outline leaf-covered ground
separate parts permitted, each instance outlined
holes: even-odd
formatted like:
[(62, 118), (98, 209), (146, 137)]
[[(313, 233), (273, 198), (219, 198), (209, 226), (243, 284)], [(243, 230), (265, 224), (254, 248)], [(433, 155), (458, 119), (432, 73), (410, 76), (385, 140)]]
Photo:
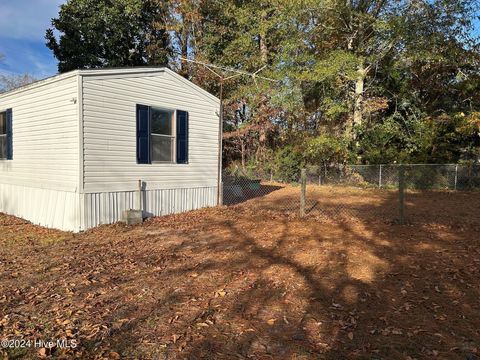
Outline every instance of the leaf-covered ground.
[[(314, 216), (301, 219), (263, 208), (259, 204), (279, 202), (288, 197), (292, 189), (279, 189), (260, 200), (232, 207), (209, 209), (149, 220), (141, 226), (129, 227), (120, 224), (104, 226), (78, 235), (41, 228), (12, 217), (0, 214), (0, 339), (72, 339), (78, 342), (76, 349), (15, 348), (0, 349), (0, 354), (9, 359), (47, 357), (65, 358), (220, 359), (477, 359), (480, 343), (480, 227), (474, 223), (479, 213), (457, 222), (410, 223), (404, 226), (382, 220), (322, 221)], [(364, 199), (368, 192), (352, 190), (342, 196), (346, 204), (351, 196)], [(468, 203), (480, 204), (480, 194), (471, 193)], [(432, 203), (430, 194), (425, 194), (423, 205)]]

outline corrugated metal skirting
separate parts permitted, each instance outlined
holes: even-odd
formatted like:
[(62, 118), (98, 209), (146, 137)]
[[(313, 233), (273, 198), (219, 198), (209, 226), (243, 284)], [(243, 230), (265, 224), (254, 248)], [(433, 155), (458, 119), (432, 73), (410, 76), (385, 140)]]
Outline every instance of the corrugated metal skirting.
[(28, 220), (34, 224), (67, 231), (78, 231), (80, 222), (79, 211), (79, 194), (74, 192), (60, 191), (48, 189), (35, 188), (17, 185), (5, 184), (0, 184), (0, 212), (19, 217)]
[[(159, 216), (188, 211), (205, 207), (215, 206), (217, 199), (217, 187), (201, 187), (197, 188), (163, 189), (149, 190), (142, 191), (142, 208), (146, 216)], [(138, 208), (138, 191), (125, 191), (123, 192), (93, 193), (83, 194), (83, 205), (84, 203), (82, 229), (85, 230), (103, 224), (110, 224), (122, 220), (124, 210)]]

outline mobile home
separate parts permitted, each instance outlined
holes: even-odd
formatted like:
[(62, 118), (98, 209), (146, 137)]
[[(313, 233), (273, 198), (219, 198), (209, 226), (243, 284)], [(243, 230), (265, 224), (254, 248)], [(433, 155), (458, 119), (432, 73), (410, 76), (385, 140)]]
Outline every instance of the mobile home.
[[(219, 168), (219, 99), (167, 68), (129, 68), (124, 69), (80, 70), (55, 76), (0, 95), (0, 212), (17, 216), (43, 226), (76, 232), (121, 220), (124, 210), (138, 208), (139, 199), (144, 214), (154, 216), (181, 212), (216, 205), (218, 200)], [(141, 181), (142, 191), (138, 190)]]

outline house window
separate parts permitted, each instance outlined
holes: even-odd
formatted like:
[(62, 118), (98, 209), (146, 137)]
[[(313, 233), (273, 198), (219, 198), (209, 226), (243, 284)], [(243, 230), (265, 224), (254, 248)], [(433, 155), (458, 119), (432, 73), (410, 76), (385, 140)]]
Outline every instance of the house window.
[(0, 159), (7, 159), (7, 141), (8, 143), (7, 134), (7, 117), (6, 112), (0, 112)]
[(181, 110), (167, 110), (146, 105), (137, 104), (136, 108), (137, 152), (137, 164), (165, 163), (188, 164), (189, 153), (188, 149), (189, 129), (189, 112)]
[(152, 107), (150, 112), (151, 132), (151, 158), (152, 162), (174, 162), (175, 156), (175, 148), (174, 115), (173, 111), (168, 111)]

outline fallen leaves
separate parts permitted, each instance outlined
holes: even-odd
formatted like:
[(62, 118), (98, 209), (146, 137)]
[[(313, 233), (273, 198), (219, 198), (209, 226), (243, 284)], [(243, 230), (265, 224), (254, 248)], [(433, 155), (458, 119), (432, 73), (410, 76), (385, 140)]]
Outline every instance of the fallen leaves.
[(384, 336), (395, 335), (403, 335), (404, 333), (402, 329), (394, 327), (388, 327), (381, 330), (380, 329), (380, 333)]
[(37, 350), (37, 353), (38, 357), (42, 358), (46, 358), (47, 354), (47, 349), (45, 348), (41, 348)]
[[(79, 349), (31, 350), (30, 357), (96, 358), (101, 359), (136, 358), (226, 358), (321, 358), (331, 354), (343, 358), (460, 358), (467, 353), (477, 354), (474, 346), (480, 339), (477, 285), (479, 275), (478, 230), (466, 226), (461, 233), (444, 226), (400, 226), (381, 223), (349, 222), (347, 226), (282, 216), (273, 210), (266, 212), (247, 206), (241, 207), (209, 209), (148, 220), (142, 227), (106, 226), (76, 235), (41, 229), (23, 222), (7, 226), (9, 230), (0, 233), (0, 334), (28, 338), (62, 338), (78, 340)], [(345, 265), (354, 257), (359, 266), (368, 267), (367, 256), (372, 254), (385, 261), (388, 267), (373, 269), (371, 281), (365, 282), (350, 277)], [(0, 215), (0, 223), (9, 219)]]
[(113, 352), (110, 352), (108, 357), (110, 358), (108, 359), (117, 360), (121, 358), (119, 354), (116, 352), (112, 351)]
[(226, 297), (224, 296), (228, 293), (223, 289), (222, 289), (215, 291), (214, 296), (217, 297)]

